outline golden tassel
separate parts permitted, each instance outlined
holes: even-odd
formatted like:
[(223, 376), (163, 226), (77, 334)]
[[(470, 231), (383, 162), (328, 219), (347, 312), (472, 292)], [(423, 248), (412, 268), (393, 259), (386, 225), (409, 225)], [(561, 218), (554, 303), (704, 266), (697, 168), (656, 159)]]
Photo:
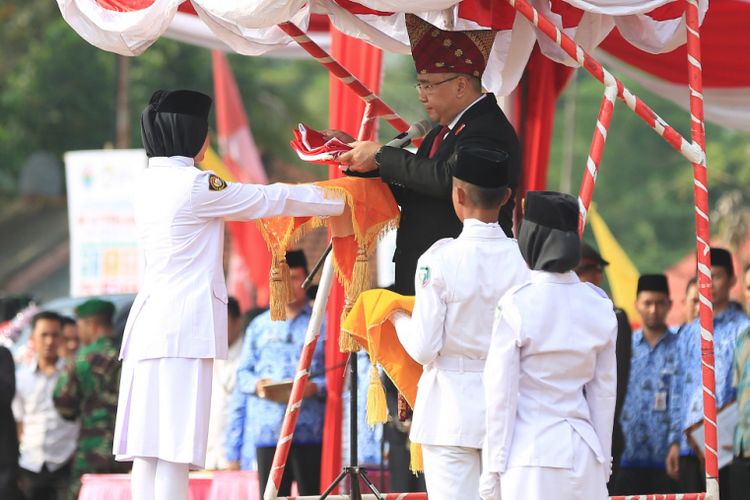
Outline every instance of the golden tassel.
[(422, 447), (420, 443), (418, 443), (411, 441), (410, 444), (410, 470), (415, 474), (423, 472), (424, 468), (423, 461)]
[(353, 301), (356, 301), (360, 294), (369, 288), (369, 271), (368, 260), (365, 247), (361, 246), (358, 249), (358, 253), (352, 271), (352, 279), (349, 288), (349, 293)]
[[(339, 336), (339, 346), (340, 352), (359, 352), (359, 345), (354, 338), (354, 336), (348, 332), (341, 329)], [(343, 325), (352, 308), (352, 303), (347, 296), (342, 313), (340, 325)]]
[(270, 281), (270, 307), (271, 319), (275, 321), (282, 321), (287, 319), (286, 314), (286, 306), (289, 302), (290, 293), (291, 295), (289, 276), (289, 269), (285, 259), (279, 259), (274, 256), (272, 263)]
[(386, 423), (388, 419), (388, 411), (385, 392), (380, 378), (380, 374), (377, 367), (373, 362), (370, 373), (370, 381), (367, 394), (367, 424), (372, 427), (378, 424)]

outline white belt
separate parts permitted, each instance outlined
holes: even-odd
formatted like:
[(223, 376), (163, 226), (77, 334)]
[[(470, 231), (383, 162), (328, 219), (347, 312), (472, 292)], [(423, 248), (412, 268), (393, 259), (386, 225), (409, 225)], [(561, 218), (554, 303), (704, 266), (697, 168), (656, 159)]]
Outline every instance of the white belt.
[(438, 369), (447, 371), (468, 372), (484, 372), (485, 359), (473, 359), (457, 356), (439, 356), (428, 365)]

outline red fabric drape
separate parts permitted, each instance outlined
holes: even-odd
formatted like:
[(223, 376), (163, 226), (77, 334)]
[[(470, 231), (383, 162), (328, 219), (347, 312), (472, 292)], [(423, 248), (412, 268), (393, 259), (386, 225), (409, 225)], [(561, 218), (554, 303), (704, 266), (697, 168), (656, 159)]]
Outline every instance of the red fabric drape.
[[(703, 77), (703, 86), (708, 88), (750, 87), (750, 49), (750, 36), (746, 35), (748, 20), (750, 16), (750, 3), (743, 0), (712, 0), (701, 29), (701, 42)], [(688, 73), (686, 69), (687, 54), (686, 44), (665, 54), (649, 54), (635, 47), (622, 38), (615, 28), (601, 45), (602, 49), (623, 61), (652, 75), (672, 83), (688, 84)]]
[[(217, 133), (220, 153), (227, 168), (233, 175), (233, 181), (267, 184), (266, 174), (252, 136), (242, 100), (231, 68), (225, 56), (218, 51), (212, 51), (212, 57)], [(242, 310), (246, 310), (253, 307), (266, 307), (269, 303), (269, 272), (271, 265), (271, 255), (262, 236), (254, 223), (229, 221), (227, 225), (232, 241), (231, 252), (240, 256), (248, 276), (230, 280), (230, 293), (238, 299)], [(248, 287), (242, 282), (247, 277), (252, 284), (255, 294), (250, 296)]]
[(519, 200), (529, 191), (546, 189), (548, 164), (557, 98), (564, 88), (573, 73), (572, 68), (556, 63), (544, 56), (536, 45), (527, 65), (521, 84), (522, 91), (519, 95), (522, 121), (521, 134), (523, 161), (523, 172), (518, 194)]
[[(344, 381), (344, 367), (331, 370), (326, 373), (327, 389), (327, 400), (323, 439), (321, 475), (321, 492), (334, 480), (341, 470), (342, 462), (341, 452), (342, 404), (341, 393)], [(382, 51), (357, 39), (346, 36), (331, 26), (332, 56), (375, 93), (379, 92), (382, 67)], [(329, 77), (329, 127), (347, 132), (356, 138), (364, 111), (365, 103), (335, 77)], [(344, 292), (340, 285), (334, 283), (329, 298), (327, 316), (326, 347), (325, 345), (326, 366), (338, 366), (344, 362), (347, 355), (339, 352), (338, 339), (340, 328), (340, 316), (344, 303)], [(342, 175), (338, 167), (332, 166), (329, 169), (329, 178), (336, 178)]]

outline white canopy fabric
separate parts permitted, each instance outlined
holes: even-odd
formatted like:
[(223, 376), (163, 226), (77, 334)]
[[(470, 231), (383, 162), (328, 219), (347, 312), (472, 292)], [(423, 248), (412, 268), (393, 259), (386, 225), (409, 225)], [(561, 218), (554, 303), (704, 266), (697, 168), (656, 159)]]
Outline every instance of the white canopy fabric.
[[(499, 30), (482, 83), (498, 95), (507, 95), (517, 86), (534, 44), (538, 41), (542, 52), (555, 61), (572, 66), (577, 64), (505, 2), (488, 2), (480, 0), (358, 0), (190, 0), (194, 12), (215, 38), (193, 23), (197, 42), (209, 46), (225, 45), (235, 52), (247, 55), (261, 55), (287, 47), (295, 42), (276, 25), (290, 21), (306, 32), (312, 15), (326, 15), (337, 29), (348, 35), (364, 40), (386, 51), (408, 54), (410, 50), (403, 13), (411, 12), (445, 30), (492, 29)], [(530, 0), (534, 6), (586, 50), (592, 50), (617, 26), (624, 38), (635, 46), (652, 53), (669, 51), (685, 42), (684, 0)], [(104, 50), (128, 56), (139, 55), (163, 35), (184, 40), (190, 36), (185, 29), (190, 24), (178, 10), (182, 0), (58, 0), (60, 11), (67, 22), (88, 42)], [(708, 0), (699, 0), (700, 11), (703, 16), (708, 6)]]

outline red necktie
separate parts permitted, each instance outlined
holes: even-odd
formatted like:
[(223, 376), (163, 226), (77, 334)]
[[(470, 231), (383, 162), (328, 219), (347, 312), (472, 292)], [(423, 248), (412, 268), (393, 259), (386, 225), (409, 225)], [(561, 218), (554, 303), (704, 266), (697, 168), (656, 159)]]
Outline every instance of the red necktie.
[(429, 152), (428, 158), (432, 159), (444, 138), (450, 130), (448, 126), (443, 126), (440, 131), (434, 139)]

